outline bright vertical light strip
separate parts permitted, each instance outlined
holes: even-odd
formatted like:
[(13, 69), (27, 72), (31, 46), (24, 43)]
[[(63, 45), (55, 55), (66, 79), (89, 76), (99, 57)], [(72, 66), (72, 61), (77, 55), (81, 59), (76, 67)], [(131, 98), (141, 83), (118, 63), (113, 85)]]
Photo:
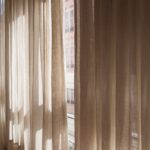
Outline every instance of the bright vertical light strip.
[(35, 142), (36, 145), (34, 146), (36, 146), (35, 149), (36, 150), (42, 150), (42, 129), (41, 129), (37, 131), (36, 132), (35, 140), (36, 144)]
[[(20, 14), (18, 18), (17, 19), (17, 46), (18, 50), (17, 54), (18, 62), (17, 64), (18, 68), (17, 72), (18, 74), (18, 79), (17, 77), (18, 83), (18, 97), (17, 108), (18, 118), (17, 122), (18, 126), (18, 145), (21, 145), (23, 133), (23, 109), (24, 87), (24, 74), (25, 76), (24, 71), (24, 60), (25, 52), (23, 44), (24, 40), (24, 36), (23, 27), (24, 26), (23, 21), (23, 15), (22, 8), (19, 9), (21, 9), (19, 13)], [(22, 7), (21, 5), (20, 7)]]
[(28, 150), (29, 148), (29, 139), (28, 141), (29, 135), (29, 129), (25, 129), (24, 132), (24, 150)]
[(9, 140), (12, 140), (13, 138), (12, 134), (13, 130), (13, 126), (12, 121), (11, 119), (9, 122)]
[(9, 75), (9, 108), (10, 112), (9, 116), (10, 114), (9, 127), (9, 139), (12, 140), (13, 136), (13, 128), (12, 130), (13, 126), (12, 119), (12, 114), (11, 113), (13, 109), (12, 102), (12, 93), (11, 89), (12, 85), (12, 78), (11, 77), (12, 73), (11, 69), (12, 67), (11, 63), (12, 65), (11, 59), (12, 61), (11, 56), (11, 51), (12, 53), (11, 48), (11, 40), (10, 40), (12, 37), (11, 31), (12, 27), (12, 23), (9, 23), (9, 37), (11, 37), (9, 40), (9, 58), (10, 62), (9, 60), (9, 66), (11, 73)]
[(68, 125), (68, 138), (69, 148), (75, 149), (74, 148), (74, 139), (75, 141), (74, 134), (74, 96), (74, 62), (75, 58), (74, 52), (75, 54), (74, 45), (74, 0), (63, 0), (63, 32), (64, 56), (64, 60), (65, 68), (64, 66), (65, 74), (65, 81), (66, 97), (67, 107)]
[[(48, 43), (47, 41), (47, 46), (49, 50), (48, 49), (47, 54), (49, 59), (48, 60), (48, 64), (47, 64), (49, 69), (48, 70), (48, 75), (49, 77), (47, 83), (48, 89), (50, 89), (47, 93), (49, 101), (48, 102), (48, 111), (51, 112), (52, 112), (52, 98), (51, 100), (52, 94), (52, 90), (51, 92), (52, 86), (51, 88), (52, 84), (50, 83), (52, 83), (51, 79), (52, 65), (51, 60), (52, 62), (52, 21), (51, 19), (53, 18), (49, 17), (45, 19), (47, 19), (47, 33), (50, 33), (47, 35), (47, 39), (49, 39)], [(47, 9), (47, 14), (48, 12), (49, 16), (53, 15), (51, 13), (51, 0), (47, 2), (47, 4), (48, 6), (46, 7), (50, 9)]]
[(46, 150), (52, 150), (52, 139), (47, 139), (46, 144)]
[(39, 73), (38, 78), (39, 76), (38, 81), (38, 85), (39, 83), (38, 88), (39, 86), (38, 91), (39, 89), (38, 94), (39, 94), (38, 99), (38, 105), (41, 106), (43, 105), (43, 73), (44, 75), (43, 68), (43, 63), (42, 65), (43, 61), (43, 57), (42, 55), (43, 51), (42, 53), (43, 47), (43, 41), (44, 43), (43, 38), (43, 30), (42, 32), (43, 28), (43, 1), (41, 1), (40, 6), (40, 25), (39, 40), (39, 45), (38, 49), (39, 47), (38, 54), (38, 63), (39, 61), (38, 68), (38, 75)]

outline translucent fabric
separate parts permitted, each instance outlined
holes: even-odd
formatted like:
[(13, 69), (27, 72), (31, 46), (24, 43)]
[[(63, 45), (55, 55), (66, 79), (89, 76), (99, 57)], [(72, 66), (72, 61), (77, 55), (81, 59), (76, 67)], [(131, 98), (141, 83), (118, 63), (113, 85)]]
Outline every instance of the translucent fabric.
[[(64, 87), (64, 75), (62, 29), (62, 4), (61, 0), (5, 0), (5, 5), (0, 5), (1, 10), (5, 8), (5, 12), (1, 17), (1, 25), (0, 31), (2, 32), (0, 41), (1, 46), (0, 53), (0, 86), (1, 84), (0, 95), (3, 90), (3, 95), (1, 95), (0, 108), (1, 113), (0, 114), (0, 149), (4, 149), (5, 146), (9, 150), (63, 150), (67, 150), (67, 128), (66, 107)], [(7, 113), (6, 114), (4, 105), (5, 104)], [(5, 40), (5, 44), (1, 44)], [(6, 93), (6, 101), (5, 98), (5, 91)], [(4, 83), (6, 77), (6, 84)], [(5, 113), (7, 122), (5, 120)], [(3, 133), (7, 130), (6, 134)]]
[(150, 20), (149, 16), (150, 12), (150, 0), (77, 0), (75, 5), (76, 17), (75, 23), (76, 33), (76, 55), (75, 96), (76, 102), (75, 106), (76, 138), (76, 150), (150, 150), (150, 108), (150, 41)]

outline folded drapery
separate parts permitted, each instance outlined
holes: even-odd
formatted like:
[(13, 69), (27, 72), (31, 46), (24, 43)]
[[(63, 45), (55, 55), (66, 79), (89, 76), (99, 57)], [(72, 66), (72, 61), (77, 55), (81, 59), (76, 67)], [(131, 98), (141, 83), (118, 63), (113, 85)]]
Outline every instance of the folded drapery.
[[(149, 128), (150, 124), (150, 60), (150, 21), (149, 17), (150, 11), (150, 0), (75, 0), (75, 36), (76, 40), (75, 45), (76, 48), (75, 73), (75, 146), (76, 150), (150, 150), (150, 132)], [(66, 107), (64, 89), (64, 75), (62, 33), (62, 0), (1, 0), (0, 3), (0, 150), (8, 149), (9, 150), (23, 149), (28, 150), (67, 150), (67, 136)]]
[[(67, 129), (66, 106), (64, 90), (64, 66), (63, 55), (62, 32), (62, 0), (56, 0), (52, 1), (48, 0), (5, 0), (2, 6), (0, 5), (1, 10), (5, 8), (5, 10), (1, 16), (1, 27), (0, 31), (4, 33), (0, 35), (1, 39), (0, 43), (3, 43), (5, 38), (5, 43), (1, 45), (0, 54), (1, 60), (1, 65), (3, 68), (0, 67), (1, 73), (0, 75), (1, 93), (2, 89), (7, 93), (6, 100), (5, 99), (4, 92), (1, 96), (0, 109), (1, 113), (0, 120), (0, 149), (3, 150), (5, 146), (9, 150), (17, 149), (32, 150), (47, 150), (51, 149), (56, 150), (67, 150)], [(6, 114), (7, 121), (4, 120)], [(6, 38), (3, 36), (5, 32)], [(6, 84), (4, 83), (6, 76)], [(6, 113), (5, 113), (5, 105), (6, 107)], [(6, 66), (5, 63), (5, 57), (6, 59)], [(4, 131), (7, 131), (5, 135)]]
[(75, 8), (76, 14), (76, 27), (76, 76), (75, 74), (76, 82), (76, 86), (75, 90), (76, 96), (76, 121), (76, 150), (150, 150), (150, 108), (150, 41), (149, 43), (150, 37), (150, 0), (75, 0), (76, 4)]

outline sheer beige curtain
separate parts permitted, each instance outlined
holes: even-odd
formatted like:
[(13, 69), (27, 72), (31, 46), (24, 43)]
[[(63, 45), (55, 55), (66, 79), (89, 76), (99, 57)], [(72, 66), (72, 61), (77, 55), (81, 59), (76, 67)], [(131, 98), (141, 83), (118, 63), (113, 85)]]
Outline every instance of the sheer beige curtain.
[(7, 87), (7, 132), (7, 146), (8, 150), (24, 149), (25, 150), (67, 150), (67, 135), (66, 112), (66, 105), (64, 91), (64, 74), (63, 57), (62, 34), (62, 4), (61, 0), (5, 0), (6, 4), (6, 11), (5, 9), (6, 20), (5, 24), (6, 30), (6, 71), (7, 77), (6, 81)]
[(6, 138), (5, 134), (6, 136), (6, 118), (5, 120), (6, 114), (5, 114), (6, 112), (6, 108), (5, 110), (6, 105), (5, 88), (5, 15), (4, 13), (5, 9), (4, 5), (5, 6), (4, 0), (0, 0), (0, 149), (4, 149), (6, 143), (5, 142)]
[(76, 150), (149, 150), (150, 148), (150, 101), (150, 20), (149, 16), (150, 12), (150, 0), (77, 0), (75, 5), (76, 13), (76, 86), (75, 90), (76, 100)]

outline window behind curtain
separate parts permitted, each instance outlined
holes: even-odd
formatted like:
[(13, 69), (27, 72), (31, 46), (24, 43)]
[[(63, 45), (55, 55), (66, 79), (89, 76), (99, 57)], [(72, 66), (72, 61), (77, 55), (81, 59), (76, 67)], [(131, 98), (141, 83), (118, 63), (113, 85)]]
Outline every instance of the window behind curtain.
[(64, 45), (65, 69), (66, 88), (66, 95), (67, 107), (68, 125), (68, 136), (69, 150), (73, 150), (74, 148), (74, 111), (74, 66), (75, 62), (74, 45), (74, 0), (64, 0), (64, 37)]

